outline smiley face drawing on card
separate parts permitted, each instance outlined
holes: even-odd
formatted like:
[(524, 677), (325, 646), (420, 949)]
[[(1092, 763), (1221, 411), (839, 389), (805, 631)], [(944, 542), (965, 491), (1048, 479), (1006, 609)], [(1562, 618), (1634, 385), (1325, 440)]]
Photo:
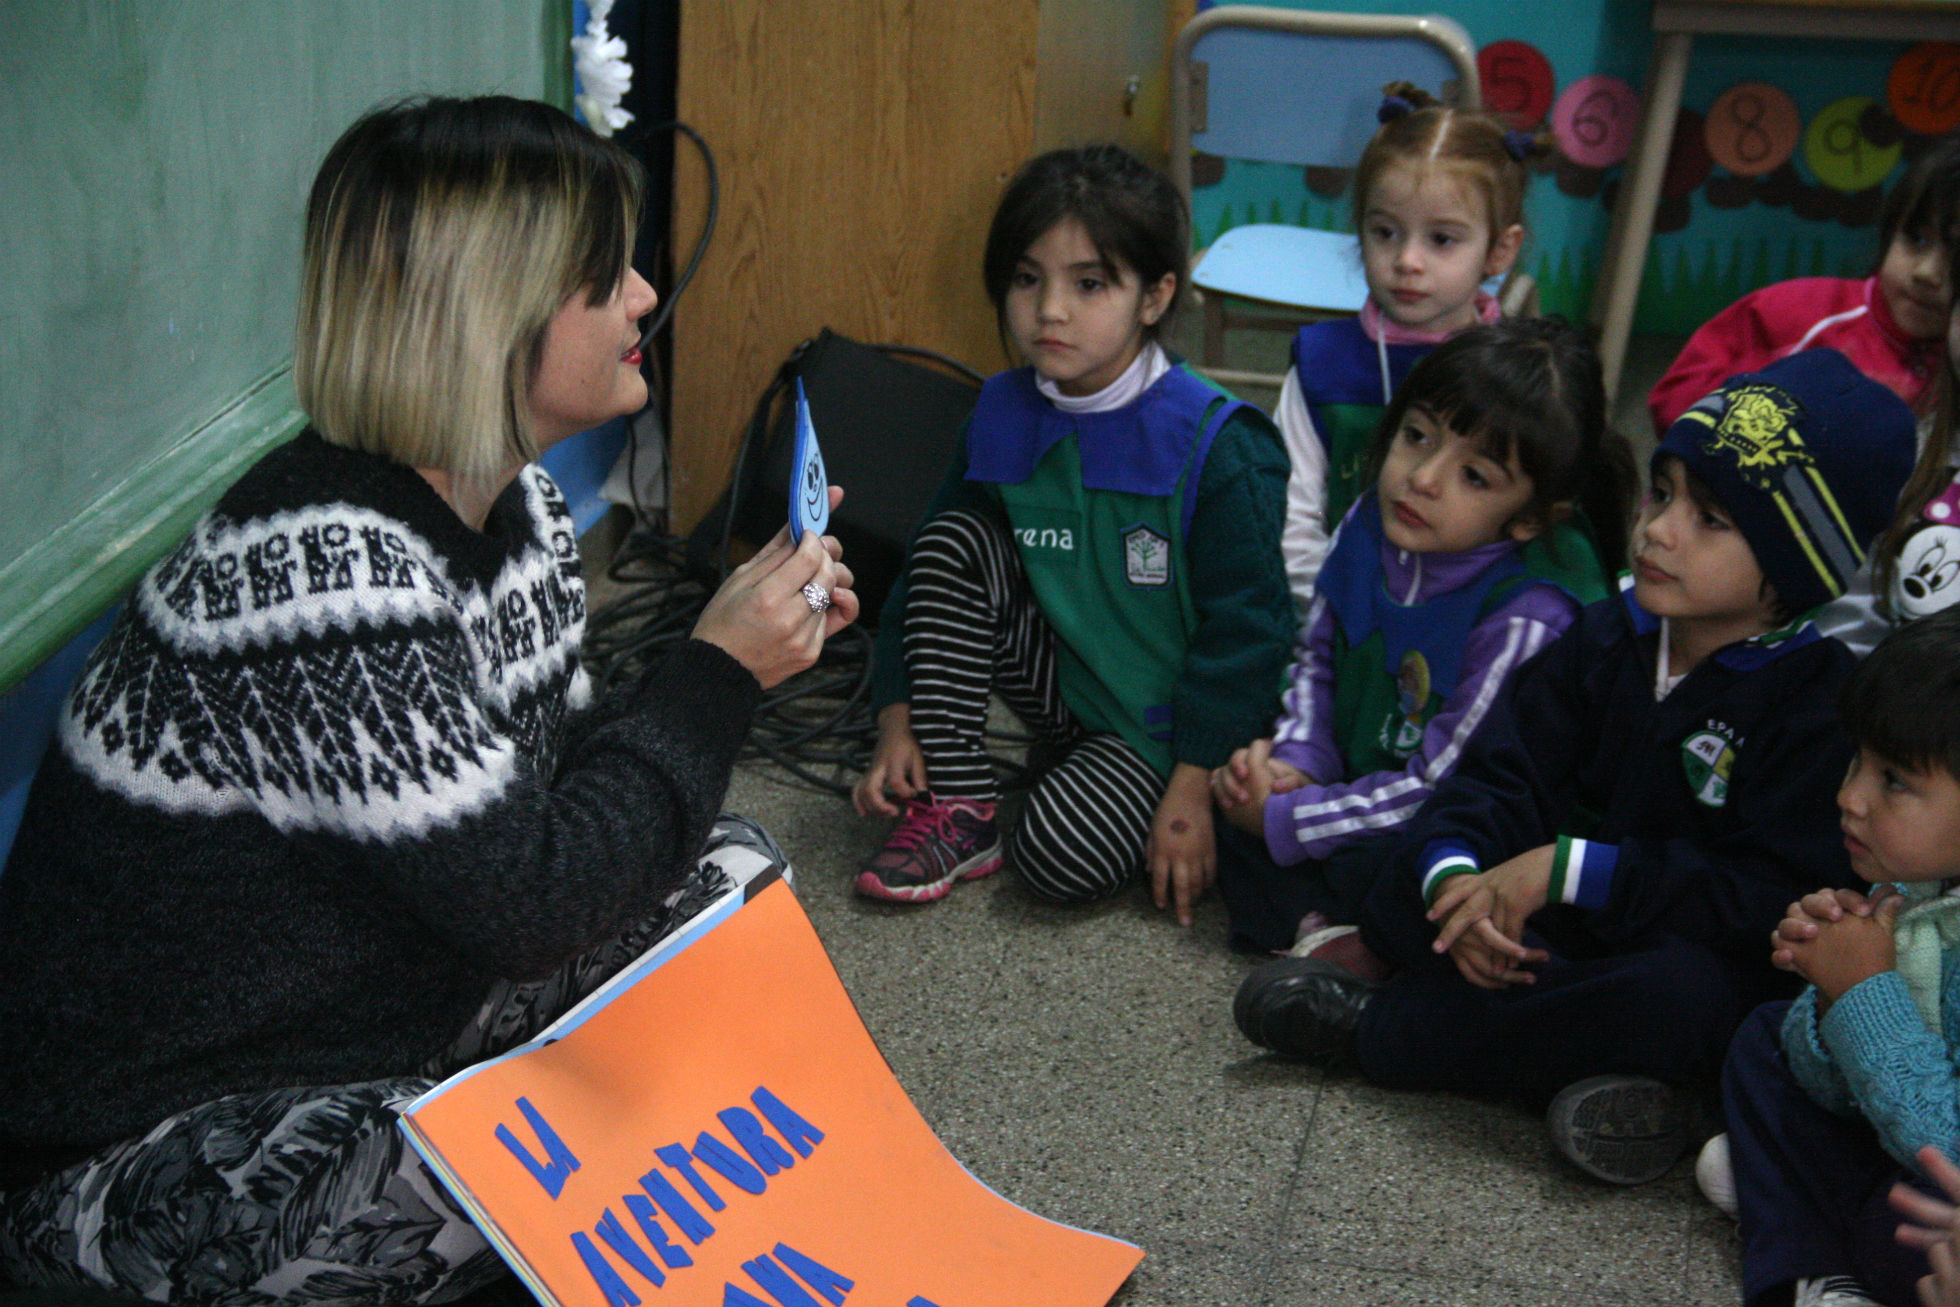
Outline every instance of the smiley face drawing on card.
[(821, 536), (827, 528), (830, 512), (827, 475), (802, 380), (797, 378), (795, 395), (795, 438), (789, 494), (789, 519), (792, 543), (800, 542), (804, 531), (812, 531)]

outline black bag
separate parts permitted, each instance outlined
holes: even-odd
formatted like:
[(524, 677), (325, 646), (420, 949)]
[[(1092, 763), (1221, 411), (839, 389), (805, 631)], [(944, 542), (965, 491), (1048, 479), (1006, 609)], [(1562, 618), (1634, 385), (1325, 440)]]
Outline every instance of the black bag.
[[(691, 565), (712, 567), (729, 535), (759, 546), (786, 522), (794, 438), (794, 380), (802, 378), (830, 481), (846, 490), (845, 500), (831, 516), (829, 530), (842, 544), (867, 624), (872, 626), (903, 566), (906, 547), (958, 448), (959, 436), (976, 403), (981, 376), (948, 359), (906, 346), (864, 344), (826, 330), (794, 351), (760, 399), (746, 431), (730, 486), (689, 538), (687, 553)], [(909, 361), (911, 357), (931, 359), (952, 372)]]

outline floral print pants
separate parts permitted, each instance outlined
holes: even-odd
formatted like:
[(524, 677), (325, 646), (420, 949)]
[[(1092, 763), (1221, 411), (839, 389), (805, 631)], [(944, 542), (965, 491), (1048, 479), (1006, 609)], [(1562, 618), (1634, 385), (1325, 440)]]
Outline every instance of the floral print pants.
[(409, 1145), (395, 1122), (402, 1108), (448, 1075), (527, 1040), (724, 891), (786, 861), (766, 832), (745, 818), (722, 816), (693, 875), (650, 919), (582, 955), (542, 981), (498, 984), (457, 1042), (412, 1075), (355, 1084), (242, 1093), (197, 1106), (28, 1187), (0, 1193), (0, 1279), (22, 1287), (111, 1289), (157, 1301), (233, 1307), (262, 1304), (438, 1304), (466, 1296), (504, 1272), (499, 1257)]

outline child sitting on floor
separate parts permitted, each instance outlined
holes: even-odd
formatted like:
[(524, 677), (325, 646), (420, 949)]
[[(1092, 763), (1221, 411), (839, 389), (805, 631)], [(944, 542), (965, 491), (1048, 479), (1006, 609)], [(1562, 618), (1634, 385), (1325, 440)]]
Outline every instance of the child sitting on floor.
[[(1187, 926), (1216, 869), (1208, 773), (1272, 719), (1293, 621), (1279, 549), (1287, 470), (1278, 432), (1264, 415), (1187, 370), (1157, 342), (1184, 282), (1190, 241), (1183, 198), (1167, 178), (1118, 146), (1057, 149), (1028, 163), (1005, 189), (988, 233), (982, 275), (1003, 331), (1027, 363), (989, 379), (883, 612), (872, 691), (880, 729), (875, 755), (852, 795), (859, 812), (899, 818), (854, 882), (860, 894), (894, 903), (928, 903), (1008, 862), (1035, 894), (1055, 902), (1088, 903), (1147, 877), (1154, 899)], [(1000, 788), (984, 737), (988, 704), (997, 692), (1051, 757), (1003, 845), (997, 810)]]
[(1526, 161), (1546, 144), (1529, 133), (1509, 129), (1493, 114), (1441, 103), (1410, 83), (1389, 84), (1378, 116), (1381, 124), (1355, 166), (1352, 213), (1368, 295), (1358, 315), (1312, 323), (1299, 330), (1275, 412), (1291, 464), (1283, 549), (1296, 609), (1303, 617), (1311, 607), (1316, 577), (1335, 529), (1371, 480), (1375, 427), (1412, 367), (1437, 345), (1473, 325), (1498, 321), (1500, 308), (1482, 284), (1511, 270), (1524, 238), (1524, 198), (1530, 176)]
[(1945, 383), (1950, 397), (1921, 422), (1919, 456), (1891, 524), (1875, 544), (1867, 564), (1845, 594), (1818, 612), (1819, 629), (1838, 639), (1862, 658), (1897, 624), (1913, 621), (1960, 602), (1960, 429), (1960, 414), (1952, 397), (1960, 383), (1960, 320), (1949, 318)]
[(1822, 1301), (1836, 1307), (1913, 1302), (1915, 1281), (1928, 1272), (1925, 1252), (1898, 1243), (1888, 1192), (1902, 1178), (1936, 1194), (1915, 1155), (1930, 1144), (1950, 1155), (1960, 1152), (1960, 949), (1960, 671), (1960, 609), (1950, 609), (1896, 630), (1854, 671), (1841, 700), (1842, 722), (1858, 750), (1836, 799), (1853, 871), (1876, 887), (1868, 897), (1848, 890), (1816, 892), (1794, 905), (1776, 932), (1773, 961), (1812, 983), (1794, 1003), (1768, 1003), (1751, 1014), (1731, 1047), (1723, 1076), (1723, 1101), (1729, 1133), (1704, 1149), (1703, 1186), (1721, 1206), (1739, 1205), (1746, 1303)]
[(1577, 328), (1549, 319), (1514, 319), (1465, 330), (1419, 362), (1397, 393), (1374, 438), (1373, 485), (1349, 514), (1321, 573), (1273, 738), (1254, 741), (1212, 774), (1213, 795), (1236, 831), (1219, 831), (1219, 880), (1235, 945), (1281, 950), (1330, 921), (1352, 922), (1368, 885), (1349, 883), (1326, 859), (1346, 845), (1407, 821), (1453, 766), (1509, 676), (1608, 588), (1585, 523), (1597, 524), (1608, 558), (1623, 555), (1634, 471), (1622, 441), (1607, 438), (1599, 358)]
[(1352, 1049), (1369, 1079), (1391, 1086), (1512, 1095), (1544, 1106), (1559, 1150), (1595, 1177), (1629, 1185), (1657, 1177), (1686, 1149), (1689, 1110), (1680, 1088), (1711, 1081), (1744, 1014), (1788, 989), (1761, 946), (1794, 897), (1852, 879), (1829, 806), (1847, 757), (1830, 707), (1853, 659), (1803, 617), (1842, 589), (1887, 518), (1912, 461), (1913, 418), (1906, 405), (1835, 352), (1820, 349), (1732, 379), (1673, 425), (1653, 459), (1651, 492), (1636, 530), (1635, 573), (1624, 595), (1590, 606), (1568, 632), (1520, 671), (1459, 765), (1391, 846), (1354, 934), (1254, 969), (1237, 992), (1234, 1017), (1251, 1040), (1283, 1053), (1325, 1060)]

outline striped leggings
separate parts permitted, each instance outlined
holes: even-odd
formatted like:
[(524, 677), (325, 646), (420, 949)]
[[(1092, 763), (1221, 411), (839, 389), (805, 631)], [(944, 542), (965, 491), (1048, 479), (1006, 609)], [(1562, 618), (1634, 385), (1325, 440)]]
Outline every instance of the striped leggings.
[(978, 513), (954, 509), (923, 526), (911, 552), (903, 646), (912, 687), (911, 727), (920, 745), (934, 797), (995, 801), (999, 788), (983, 736), (990, 693), (996, 693), (1043, 743), (1061, 750), (1060, 760), (1040, 777), (1007, 841), (1006, 858), (1037, 895), (1060, 902), (1086, 902), (1113, 895), (1141, 874), (1143, 850), (1165, 781), (1120, 735), (1085, 731), (1062, 700), (1056, 672), (1056, 636), (1036, 604), (1017, 552), (1002, 525)]

